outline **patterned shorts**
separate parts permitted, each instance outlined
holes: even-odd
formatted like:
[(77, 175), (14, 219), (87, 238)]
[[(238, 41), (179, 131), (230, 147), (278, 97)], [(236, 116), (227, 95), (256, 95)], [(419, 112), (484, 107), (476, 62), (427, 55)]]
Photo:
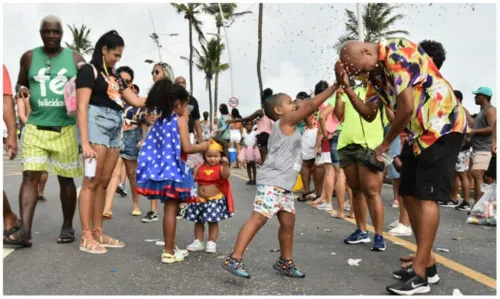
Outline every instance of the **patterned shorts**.
[(261, 184), (257, 186), (257, 190), (255, 199), (254, 204), (254, 211), (259, 213), (269, 218), (271, 218), (280, 211), (285, 211), (290, 213), (295, 214), (294, 199), (293, 192), (284, 189), (276, 186), (264, 185)]
[(233, 213), (229, 213), (227, 206), (227, 201), (224, 195), (221, 192), (220, 194), (209, 199), (200, 199), (204, 201), (204, 202), (189, 204), (185, 213), (184, 218), (195, 223), (205, 224), (206, 223), (218, 223), (223, 220), (227, 219), (233, 216)]
[(455, 167), (456, 171), (457, 172), (461, 173), (462, 172), (466, 172), (469, 170), (470, 158), (472, 154), (472, 149), (467, 149), (469, 150), (462, 151), (459, 153), (457, 162)]

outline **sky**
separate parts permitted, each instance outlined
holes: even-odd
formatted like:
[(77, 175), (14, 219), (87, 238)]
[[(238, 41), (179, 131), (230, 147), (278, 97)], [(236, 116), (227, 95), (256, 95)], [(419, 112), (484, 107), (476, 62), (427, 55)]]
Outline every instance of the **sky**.
[[(101, 35), (110, 30), (117, 30), (125, 41), (124, 53), (119, 65), (128, 65), (135, 70), (135, 81), (144, 97), (152, 84), (152, 65), (145, 63), (145, 59), (159, 60), (158, 50), (149, 35), (153, 32), (150, 9), (157, 33), (178, 33), (175, 37), (160, 34), (161, 58), (172, 66), (175, 76), (184, 76), (190, 85), (188, 63), (179, 57), (189, 57), (188, 22), (168, 4), (153, 3), (115, 4), (80, 3), (72, 4), (55, 3), (47, 4), (10, 4), (3, 5), (3, 61), (10, 73), (14, 85), (17, 80), (20, 57), (25, 51), (43, 45), (38, 30), (43, 17), (50, 14), (58, 16), (63, 22), (64, 32), (63, 41), (72, 43), (72, 37), (67, 25), (85, 25), (91, 29), (90, 37), (93, 45)], [(326, 80), (331, 83), (335, 78), (333, 67), (338, 56), (332, 46), (344, 31), (346, 18), (345, 9), (356, 10), (356, 3), (300, 4), (272, 4), (264, 3), (263, 26), (262, 72), (264, 88), (270, 87), (276, 92), (285, 92), (294, 98), (299, 91), (311, 92), (318, 80)], [(447, 57), (441, 72), (454, 88), (462, 91), (464, 95), (464, 105), (472, 113), (478, 112), (479, 108), (474, 102), (472, 91), (481, 86), (487, 86), (493, 89), (492, 104), (496, 105), (497, 90), (496, 85), (496, 4), (426, 4), (404, 4), (396, 11), (407, 16), (392, 29), (401, 29), (409, 31), (408, 39), (417, 42), (427, 39), (437, 40), (443, 44), (447, 52)], [(257, 73), (257, 37), (258, 3), (238, 3), (238, 11), (248, 10), (253, 13), (240, 17), (227, 30), (231, 60), (231, 69), (221, 74), (219, 82), (219, 102), (227, 103), (232, 96), (238, 97), (240, 103), (238, 108), (243, 116), (251, 114), (260, 107)], [(207, 111), (209, 100), (203, 73), (194, 69), (194, 96), (198, 99), (201, 111)], [(204, 33), (216, 33), (215, 21), (212, 17), (201, 15)], [(229, 62), (227, 47), (220, 61)], [(195, 37), (195, 47), (201, 49)], [(232, 93), (231, 82), (235, 88)]]

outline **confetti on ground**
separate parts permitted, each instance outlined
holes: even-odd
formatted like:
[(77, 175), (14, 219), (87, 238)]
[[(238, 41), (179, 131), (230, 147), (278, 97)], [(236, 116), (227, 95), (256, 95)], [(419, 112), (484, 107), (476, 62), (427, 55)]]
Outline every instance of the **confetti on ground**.
[(440, 252), (450, 252), (450, 250), (445, 248), (438, 248), (436, 249)]
[(463, 296), (463, 295), (459, 289), (454, 289), (453, 292), (453, 294), (451, 295), (456, 296)]
[(337, 254), (334, 252), (331, 253), (332, 256)]
[(156, 242), (160, 240), (161, 239), (146, 239), (143, 241), (148, 242)]
[(161, 246), (164, 246), (165, 244), (166, 243), (162, 241), (158, 241), (154, 244)]
[(324, 232), (332, 232), (332, 230), (330, 229), (324, 229)]
[(348, 261), (347, 261), (350, 266), (359, 266), (359, 262), (363, 260), (361, 259), (350, 259), (352, 258), (348, 259)]
[(403, 243), (398, 242), (394, 242), (394, 244), (399, 245), (403, 245)]
[(281, 250), (279, 249), (274, 249), (270, 250), (270, 252), (278, 252)]

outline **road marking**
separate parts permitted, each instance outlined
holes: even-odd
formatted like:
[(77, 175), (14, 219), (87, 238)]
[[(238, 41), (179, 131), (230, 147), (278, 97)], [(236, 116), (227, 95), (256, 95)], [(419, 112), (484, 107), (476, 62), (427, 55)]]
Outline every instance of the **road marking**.
[(9, 248), (3, 248), (3, 259), (4, 259), (13, 252), (14, 252), (15, 249)]
[[(450, 259), (436, 253), (434, 253), (437, 262), (446, 267), (464, 275), (484, 285), (496, 290), (497, 286), (496, 279), (490, 277), (477, 271), (460, 264)], [(412, 243), (400, 238), (388, 235), (384, 231), (383, 236), (384, 238), (391, 241), (397, 245), (401, 246), (414, 252), (416, 252), (417, 246)], [(243, 180), (248, 180), (248, 178), (242, 176), (237, 174), (232, 173), (231, 175), (239, 178)], [(367, 224), (367, 230), (373, 233), (376, 233), (372, 225)], [(352, 224), (356, 225), (355, 219), (344, 218), (344, 220)], [(327, 212), (331, 215), (337, 214), (335, 210), (331, 210), (333, 211)], [(311, 205), (310, 202), (305, 202), (309, 205)]]

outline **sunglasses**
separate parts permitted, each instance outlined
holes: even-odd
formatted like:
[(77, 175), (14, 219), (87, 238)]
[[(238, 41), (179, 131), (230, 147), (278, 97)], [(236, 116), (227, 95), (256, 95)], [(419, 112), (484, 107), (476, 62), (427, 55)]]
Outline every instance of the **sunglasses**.
[(45, 74), (45, 75), (50, 76), (51, 64), (51, 60), (49, 59), (48, 58), (45, 62), (46, 69)]
[(158, 70), (153, 70), (151, 73), (151, 75), (156, 75), (154, 74), (159, 75), (160, 73), (160, 71)]
[(132, 84), (132, 80), (125, 79), (123, 80), (122, 78), (122, 81), (128, 85), (131, 85)]

